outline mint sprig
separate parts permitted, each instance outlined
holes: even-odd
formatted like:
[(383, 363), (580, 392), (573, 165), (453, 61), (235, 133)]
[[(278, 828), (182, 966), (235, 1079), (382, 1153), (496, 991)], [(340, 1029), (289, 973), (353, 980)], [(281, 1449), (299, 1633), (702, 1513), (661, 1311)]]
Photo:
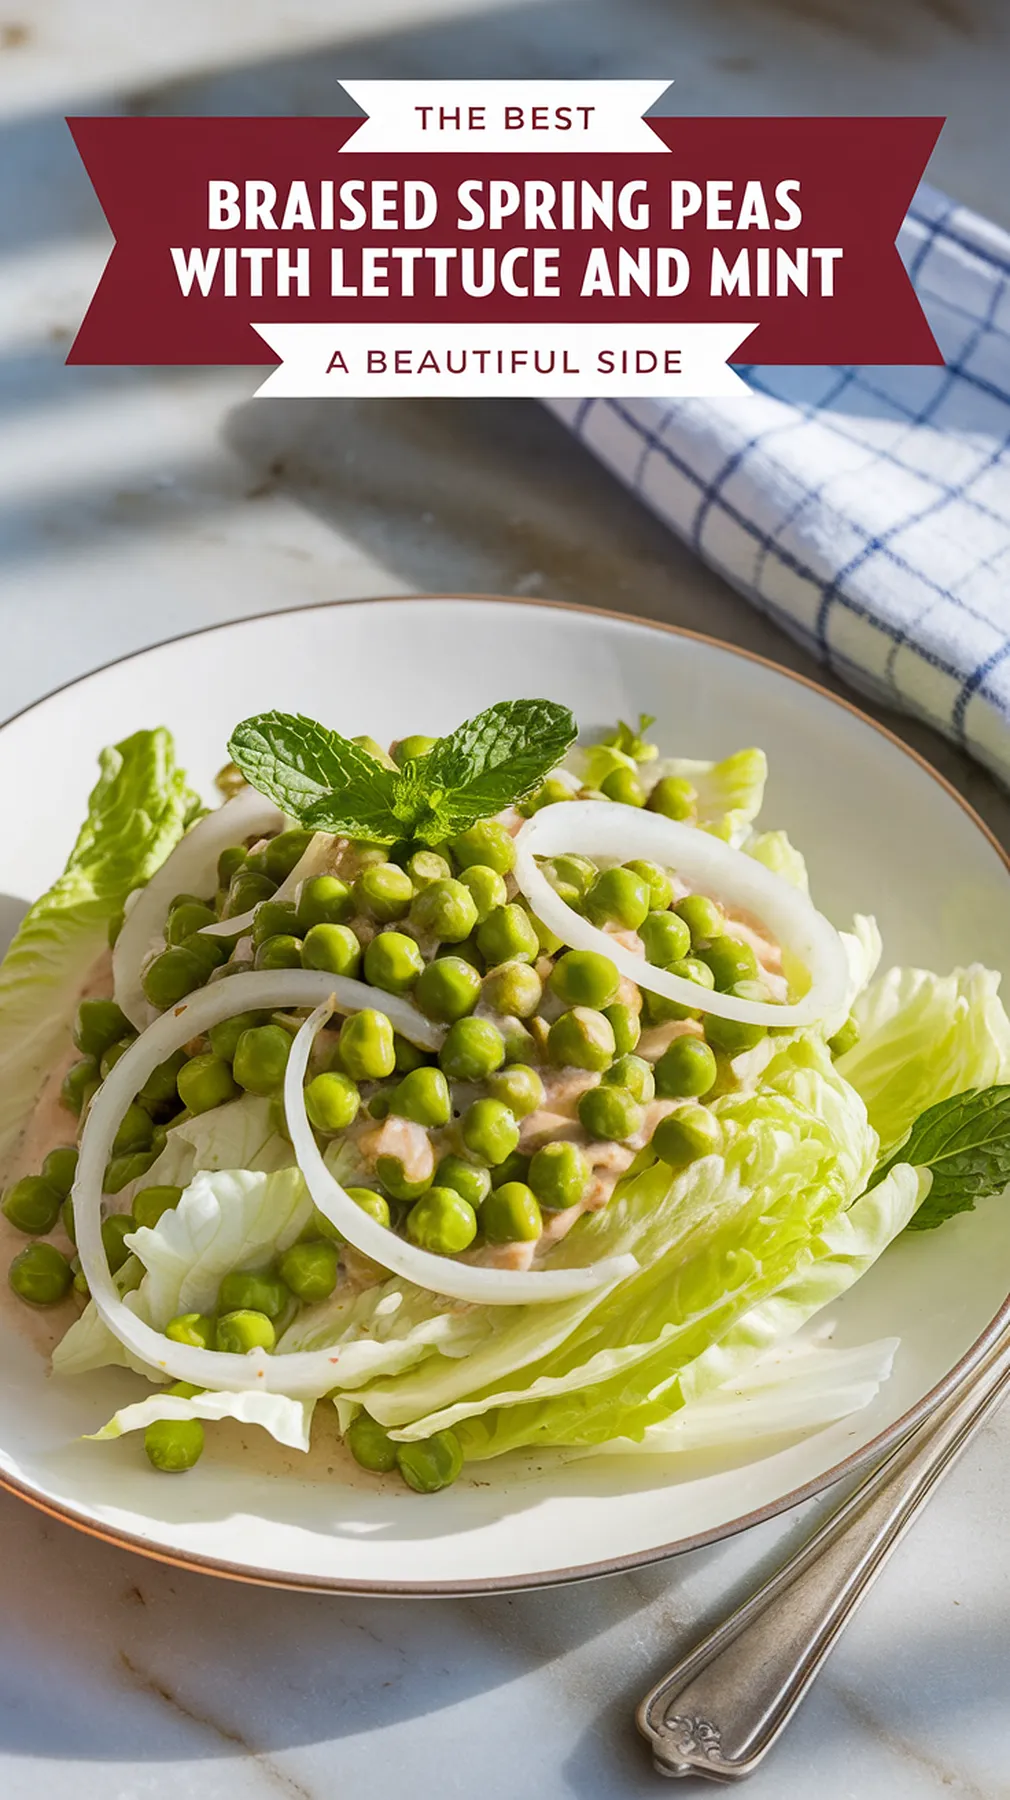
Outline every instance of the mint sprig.
[(974, 1209), (976, 1202), (1000, 1191), (1010, 1183), (1010, 1085), (1000, 1085), (981, 1090), (969, 1090), (938, 1103), (919, 1116), (906, 1139), (874, 1177), (873, 1187), (899, 1162), (928, 1167), (934, 1175), (930, 1191), (909, 1223), (908, 1230), (932, 1230), (956, 1214)]
[(575, 722), (568, 708), (545, 699), (499, 702), (438, 741), (428, 755), (408, 761), (400, 771), (385, 768), (358, 744), (304, 716), (273, 712), (246, 719), (235, 730), (229, 744), (229, 753), (249, 783), (307, 827), (379, 842), (411, 839), (435, 845), (523, 798), (557, 765), (578, 734)]

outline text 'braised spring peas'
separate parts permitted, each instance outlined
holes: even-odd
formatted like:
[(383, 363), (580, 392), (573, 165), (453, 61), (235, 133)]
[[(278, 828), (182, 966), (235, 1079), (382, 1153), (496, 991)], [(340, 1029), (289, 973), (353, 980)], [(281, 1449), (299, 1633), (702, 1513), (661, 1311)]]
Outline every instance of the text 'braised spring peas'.
[[(868, 916), (841, 933), (813, 906), (802, 856), (781, 830), (757, 831), (766, 764), (756, 749), (707, 762), (664, 756), (645, 716), (583, 747), (563, 704), (502, 701), (441, 738), (413, 733), (383, 746), (296, 715), (265, 713), (235, 728), (218, 808), (205, 812), (176, 765), (166, 732), (142, 732), (105, 752), (87, 823), (60, 883), (31, 909), (0, 970), (0, 1054), (29, 1028), (42, 1074), (13, 1057), (0, 1126), (10, 1290), (59, 1324), (52, 1365), (64, 1375), (130, 1359), (150, 1378), (97, 1436), (141, 1432), (152, 1469), (179, 1474), (196, 1466), (213, 1423), (237, 1415), (304, 1451), (314, 1406), (328, 1398), (360, 1467), (429, 1494), (457, 1479), (465, 1465), (513, 1450), (668, 1449), (675, 1415), (704, 1405), (703, 1359), (717, 1344), (725, 1381), (766, 1351), (772, 1317), (802, 1323), (857, 1278), (904, 1228), (932, 1226), (1002, 1186), (1010, 1171), (1010, 1028), (988, 971), (875, 973), (881, 939)], [(828, 1422), (847, 1407), (827, 1351), (812, 1423)], [(770, 1379), (761, 1429), (774, 1435), (789, 1408)]]

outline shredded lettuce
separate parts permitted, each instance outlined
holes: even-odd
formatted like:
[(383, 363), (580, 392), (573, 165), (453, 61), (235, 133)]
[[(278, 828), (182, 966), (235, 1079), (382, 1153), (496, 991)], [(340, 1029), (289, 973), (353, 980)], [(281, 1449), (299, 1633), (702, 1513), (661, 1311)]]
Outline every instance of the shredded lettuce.
[(200, 804), (175, 763), (172, 737), (166, 730), (141, 731), (100, 753), (100, 777), (89, 798), (88, 814), (62, 875), (25, 915), (0, 967), (0, 1159), (7, 1156), (20, 1132), (43, 1079), (59, 1058), (83, 983), (107, 943), (108, 927), (132, 891), (146, 883), (179, 839)]
[(1010, 1024), (999, 996), (1000, 975), (976, 965), (941, 976), (915, 968), (893, 968), (858, 997), (853, 1008), (860, 1031), (860, 1041), (839, 1059), (837, 1069), (862, 1097), (881, 1142), (882, 1160), (901, 1144), (917, 1117), (933, 1104), (971, 1088), (983, 1088), (1006, 1081), (1010, 1075)]
[(149, 1424), (164, 1419), (236, 1420), (261, 1427), (282, 1445), (304, 1452), (308, 1452), (311, 1421), (315, 1403), (263, 1392), (231, 1393), (207, 1391), (184, 1397), (167, 1390), (120, 1409), (97, 1433), (88, 1434), (95, 1442), (115, 1439), (126, 1433), (146, 1429)]

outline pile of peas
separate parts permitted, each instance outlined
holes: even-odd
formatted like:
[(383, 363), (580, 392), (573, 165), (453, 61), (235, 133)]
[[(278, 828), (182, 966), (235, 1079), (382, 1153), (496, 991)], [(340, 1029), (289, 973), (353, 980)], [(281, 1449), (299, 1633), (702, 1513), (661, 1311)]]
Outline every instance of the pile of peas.
[[(590, 1161), (574, 1141), (553, 1141), (527, 1157), (519, 1151), (520, 1122), (545, 1102), (541, 1068), (569, 1068), (598, 1076), (577, 1103), (585, 1137), (626, 1143), (641, 1134), (653, 1098), (678, 1102), (653, 1131), (652, 1150), (674, 1169), (721, 1147), (720, 1121), (702, 1102), (719, 1080), (718, 1055), (732, 1056), (759, 1041), (763, 1028), (726, 1021), (643, 991), (640, 1013), (619, 998), (619, 971), (604, 953), (568, 950), (514, 897), (512, 836), (494, 819), (482, 821), (438, 851), (407, 844), (385, 851), (362, 847), (354, 879), (325, 874), (304, 881), (294, 901), (274, 898), (313, 834), (286, 830), (251, 852), (238, 845), (221, 853), (215, 896), (177, 895), (169, 908), (165, 948), (143, 973), (144, 993), (159, 1011), (239, 969), (309, 968), (362, 979), (381, 992), (404, 995), (447, 1032), (436, 1059), (399, 1037), (379, 1007), (344, 1018), (334, 1048), (306, 1081), (305, 1108), (320, 1143), (333, 1142), (358, 1122), (398, 1116), (436, 1135), (427, 1168), (379, 1153), (369, 1183), (347, 1191), (370, 1216), (436, 1255), (539, 1239), (547, 1214), (580, 1204), (591, 1181)], [(562, 854), (541, 865), (558, 894), (600, 927), (638, 932), (648, 961), (709, 989), (765, 998), (755, 953), (729, 934), (721, 908), (700, 894), (677, 900), (670, 872), (644, 860), (602, 869), (585, 857)], [(247, 1093), (271, 1098), (276, 1128), (287, 1134), (280, 1092), (299, 1016), (250, 1011), (230, 1018), (156, 1069), (125, 1114), (105, 1174), (105, 1193), (116, 1194), (152, 1167), (173, 1124)], [(224, 1279), (212, 1314), (183, 1314), (169, 1322), (166, 1335), (182, 1343), (230, 1352), (271, 1351), (300, 1306), (326, 1301), (338, 1284), (342, 1239), (318, 1211), (306, 1232), (267, 1268), (233, 1272)], [(1, 1206), (10, 1224), (36, 1240), (14, 1257), (9, 1284), (28, 1303), (44, 1307), (86, 1287), (79, 1265), (43, 1239), (59, 1225), (75, 1241), (70, 1192), (78, 1152), (69, 1144), (49, 1153), (40, 1172), (9, 1187)], [(434, 1491), (456, 1478), (463, 1458), (452, 1431), (400, 1445), (363, 1412), (348, 1430), (348, 1445), (362, 1467), (399, 1473), (417, 1491)], [(77, 1117), (136, 1035), (114, 1001), (86, 1000), (80, 1006), (73, 1038), (81, 1056), (64, 1079), (61, 1101)], [(601, 796), (682, 819), (694, 816), (695, 793), (685, 781), (665, 777), (647, 795), (639, 778), (622, 766), (602, 783)], [(136, 1194), (131, 1213), (107, 1217), (101, 1235), (113, 1273), (127, 1261), (126, 1235), (178, 1204), (181, 1189), (151, 1185)], [(201, 1421), (163, 1420), (148, 1428), (144, 1444), (153, 1466), (174, 1473), (192, 1467), (204, 1449)], [(637, 1053), (643, 1026), (704, 1017), (704, 1034), (679, 1035), (653, 1063)], [(199, 933), (202, 926), (255, 908), (250, 957)], [(549, 779), (524, 806), (525, 813), (573, 795), (567, 785)], [(406, 739), (393, 756), (422, 755), (433, 740)], [(479, 1094), (456, 1106), (458, 1083)], [(197, 1391), (179, 1383), (169, 1392), (187, 1396)]]

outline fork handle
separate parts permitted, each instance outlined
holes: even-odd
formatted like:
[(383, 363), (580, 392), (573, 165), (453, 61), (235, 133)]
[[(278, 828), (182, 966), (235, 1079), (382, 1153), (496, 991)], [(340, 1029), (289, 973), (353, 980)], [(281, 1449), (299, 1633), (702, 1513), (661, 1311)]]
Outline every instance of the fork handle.
[(894, 1548), (944, 1474), (1003, 1397), (1010, 1382), (1010, 1345), (1003, 1335), (935, 1413), (931, 1415), (863, 1482), (779, 1571), (703, 1641), (647, 1694), (636, 1713), (639, 1730), (651, 1742), (656, 1769), (668, 1777), (702, 1776), (725, 1783), (751, 1775), (782, 1732), (841, 1633)]

